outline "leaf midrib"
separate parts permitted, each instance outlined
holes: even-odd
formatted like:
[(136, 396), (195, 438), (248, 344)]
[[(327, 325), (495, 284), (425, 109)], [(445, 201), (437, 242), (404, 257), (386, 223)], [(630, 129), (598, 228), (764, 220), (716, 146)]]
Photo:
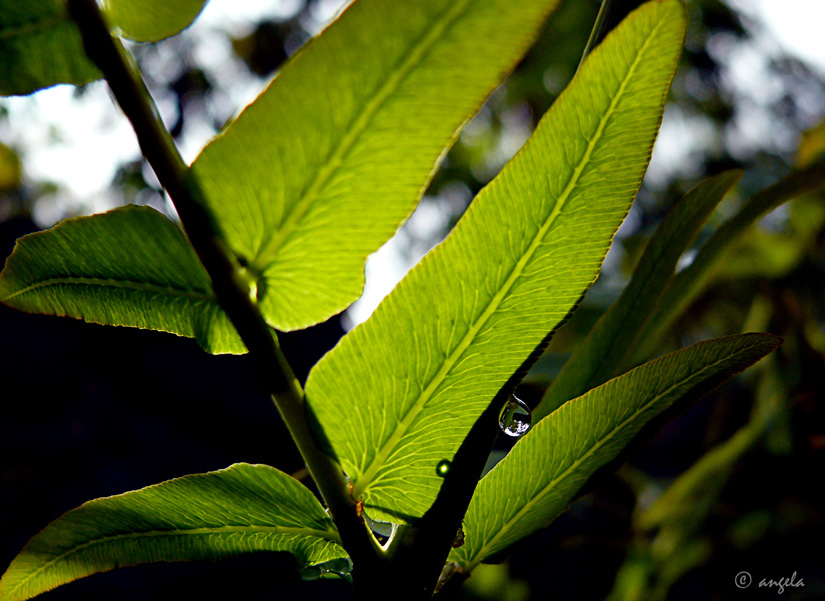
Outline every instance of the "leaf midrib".
[(222, 526), (211, 528), (205, 527), (188, 529), (154, 530), (106, 536), (91, 540), (70, 549), (54, 557), (23, 578), (8, 590), (8, 595), (18, 590), (33, 578), (56, 563), (65, 559), (76, 553), (93, 546), (114, 543), (122, 540), (157, 537), (188, 536), (241, 533), (256, 534), (262, 533), (287, 535), (296, 534), (320, 538), (336, 543), (340, 545), (341, 541), (337, 531), (308, 528), (273, 526)]
[(143, 282), (124, 279), (106, 278), (92, 278), (79, 276), (81, 277), (65, 277), (49, 278), (36, 282), (18, 290), (7, 296), (0, 298), (0, 301), (7, 302), (16, 297), (24, 295), (42, 288), (54, 286), (97, 286), (103, 288), (110, 288), (126, 290), (136, 292), (148, 292), (178, 298), (216, 303), (216, 299), (213, 294), (190, 290), (185, 290), (169, 286), (164, 286)]
[(560, 482), (565, 479), (585, 461), (603, 446), (620, 431), (664, 397), (676, 389), (687, 383), (692, 379), (701, 379), (702, 374), (722, 363), (728, 362), (741, 354), (753, 350), (749, 347), (730, 355), (725, 356), (678, 381), (659, 394), (653, 396), (650, 401), (646, 403), (615, 427), (605, 436), (595, 443), (566, 469), (552, 480), (522, 506), (520, 510), (499, 529), (489, 542), (484, 545), (474, 557), (479, 559), (470, 560), (464, 567), (468, 570), (484, 559), (489, 551), (502, 536), (507, 533), (512, 524), (519, 522), (527, 511), (543, 497), (546, 493)]
[(533, 239), (529, 247), (515, 265), (502, 287), (492, 298), (476, 322), (472, 324), (454, 351), (445, 361), (403, 419), (399, 423), (391, 436), (375, 455), (373, 460), (356, 480), (353, 493), (356, 499), (364, 493), (386, 460), (409, 429), (413, 422), (452, 368), (471, 344), (480, 330), (495, 312), (538, 248), (545, 235), (557, 218), (590, 160), (592, 154), (627, 87), (641, 59), (661, 25), (661, 20), (651, 31), (629, 67), (617, 91), (605, 112), (601, 117), (595, 132), (588, 142), (586, 150), (572, 174), (567, 184), (557, 200), (550, 214)]
[(276, 257), (284, 243), (295, 231), (300, 220), (304, 217), (320, 194), (322, 190), (342, 166), (346, 155), (368, 129), (372, 119), (384, 105), (391, 95), (420, 63), (423, 58), (442, 37), (443, 33), (462, 15), (472, 0), (461, 0), (452, 5), (414, 46), (411, 52), (405, 53), (404, 58), (390, 76), (366, 104), (363, 110), (320, 168), (316, 171), (313, 179), (280, 226), (271, 228), (271, 233), (263, 238), (260, 244), (253, 263), (258, 270), (263, 271)]

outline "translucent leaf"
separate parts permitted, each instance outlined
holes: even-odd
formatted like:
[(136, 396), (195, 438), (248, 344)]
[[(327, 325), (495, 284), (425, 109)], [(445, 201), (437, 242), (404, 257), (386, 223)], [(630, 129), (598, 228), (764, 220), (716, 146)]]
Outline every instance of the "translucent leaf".
[(346, 556), (331, 520), (311, 492), (296, 480), (270, 466), (237, 464), (225, 470), (183, 477), (124, 494), (90, 501), (58, 518), (32, 539), (14, 560), (0, 581), (0, 597), (5, 601), (25, 600), (79, 578), (120, 567), (162, 561), (214, 560), (256, 551), (288, 551), (294, 555), (300, 568)]
[(450, 559), (467, 571), (480, 561), (502, 552), (521, 539), (545, 527), (563, 511), (594, 472), (614, 459), (650, 420), (679, 401), (686, 402), (700, 397), (777, 347), (781, 339), (767, 334), (744, 334), (700, 343), (645, 364), (563, 405), (540, 422), (516, 444), (509, 454), (481, 480), (464, 519), (465, 545), (451, 552)]
[(159, 330), (196, 338), (205, 349), (214, 353), (243, 353), (245, 347), (214, 296), (209, 278), (179, 227), (152, 208), (129, 206), (103, 214), (63, 221), (52, 229), (26, 236), (19, 240), (0, 277), (0, 302), (21, 310), (42, 314), (68, 316), (99, 324), (127, 326)]
[(578, 396), (614, 376), (619, 360), (627, 354), (666, 285), (672, 277), (680, 257), (685, 252), (706, 219), (732, 186), (741, 178), (741, 171), (728, 171), (708, 179), (696, 186), (673, 208), (654, 234), (641, 257), (631, 280), (619, 298), (598, 321), (583, 342), (565, 364), (546, 392), (534, 415), (537, 421), (568, 400)]
[(435, 471), (440, 461), (452, 458), (469, 429), (504, 384), (563, 321), (594, 280), (614, 234), (628, 210), (643, 175), (660, 121), (664, 99), (676, 65), (682, 42), (684, 15), (678, 0), (645, 4), (592, 53), (569, 88), (561, 95), (522, 150), (478, 196), (448, 239), (422, 260), (364, 324), (354, 329), (311, 371), (306, 390), (309, 403), (354, 486), (353, 495), (362, 498), (371, 515), (398, 522), (422, 515), (433, 501), (443, 479)]
[(116, 26), (119, 34), (132, 40), (154, 42), (175, 35), (190, 25), (204, 7), (206, 0), (176, 0), (172, 2), (165, 0), (103, 0), (103, 4), (107, 14), (109, 22)]
[(86, 58), (79, 32), (66, 11), (65, 3), (60, 0), (0, 0), (0, 96), (30, 94), (39, 89), (60, 83), (81, 85), (102, 77), (96, 67)]
[(308, 43), (282, 70), (266, 91), (218, 138), (206, 148), (193, 165), (231, 248), (258, 274), (261, 308), (270, 324), (284, 331), (310, 326), (344, 309), (362, 294), (365, 259), (388, 239), (414, 208), (433, 173), (439, 157), (454, 140), (459, 129), (528, 48), (544, 18), (558, 3), (554, 0), (419, 0), (410, 3), (393, 0), (362, 0), (351, 5), (322, 35)]

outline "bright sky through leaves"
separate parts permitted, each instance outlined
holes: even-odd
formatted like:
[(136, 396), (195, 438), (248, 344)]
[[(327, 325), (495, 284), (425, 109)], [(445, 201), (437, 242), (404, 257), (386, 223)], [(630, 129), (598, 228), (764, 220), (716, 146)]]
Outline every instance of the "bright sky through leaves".
[[(126, 121), (112, 105), (104, 84), (98, 81), (90, 85), (84, 97), (72, 99), (72, 87), (57, 86), (30, 96), (0, 99), (0, 105), (9, 111), (8, 123), (0, 123), (0, 141), (21, 151), (24, 157), (25, 174), (30, 181), (53, 181), (64, 189), (58, 196), (38, 201), (34, 215), (42, 226), (52, 225), (68, 211), (84, 214), (108, 210), (118, 202), (107, 190), (118, 164), (140, 156), (134, 135)], [(767, 40), (763, 34), (756, 37), (757, 45), (785, 50), (815, 64), (825, 72), (825, 54), (822, 50), (821, 23), (825, 22), (825, 4), (820, 0), (733, 0), (731, 4), (762, 22), (774, 40)], [(294, 10), (295, 0), (232, 2), (227, 0), (211, 0), (193, 26), (183, 34), (195, 39), (195, 56), (211, 70), (231, 59), (232, 49), (227, 43), (218, 43), (212, 29), (225, 29), (236, 35), (250, 32), (249, 23), (266, 15), (283, 17)], [(395, 237), (369, 261), (367, 287), (352, 316), (355, 323), (365, 320), (378, 303), (426, 249), (420, 249), (411, 256), (404, 256), (399, 250), (407, 241)], [(649, 171), (652, 177), (666, 178), (682, 158), (679, 150), (692, 146), (696, 129), (682, 126), (677, 116), (666, 116)], [(255, 97), (265, 82), (235, 77), (227, 93), (237, 110)], [(182, 150), (184, 157), (191, 160), (214, 132), (199, 126), (183, 139)], [(332, 18), (343, 4), (342, 0), (327, 0), (313, 16), (314, 26), (320, 29), (325, 19)], [(419, 226), (439, 220), (438, 214), (419, 218)], [(223, 68), (222, 75), (227, 79), (239, 70)], [(172, 109), (160, 101), (161, 112)], [(55, 143), (44, 143), (51, 138)]]

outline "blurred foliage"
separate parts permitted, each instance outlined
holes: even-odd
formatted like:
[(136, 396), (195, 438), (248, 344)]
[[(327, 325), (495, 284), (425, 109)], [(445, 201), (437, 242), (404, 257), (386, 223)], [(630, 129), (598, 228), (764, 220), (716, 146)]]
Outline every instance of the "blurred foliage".
[[(785, 344), (768, 364), (732, 382), (664, 428), (617, 476), (605, 476), (558, 521), (514, 553), (508, 570), (496, 565), (473, 575), (462, 593), (466, 598), (664, 600), (727, 599), (739, 592), (733, 581), (737, 573), (747, 569), (755, 579), (789, 577), (796, 571), (806, 587), (784, 590), (783, 599), (815, 599), (825, 595), (823, 494), (817, 481), (825, 466), (825, 197), (821, 190), (788, 202), (751, 227), (729, 254), (707, 287), (669, 331), (656, 354), (703, 339), (758, 329), (784, 336)], [(618, 296), (647, 240), (668, 209), (701, 178), (735, 167), (745, 170), (743, 181), (713, 215), (695, 243), (700, 246), (720, 223), (756, 192), (825, 153), (825, 78), (822, 72), (776, 48), (764, 26), (720, 0), (686, 0), (690, 21), (686, 49), (673, 86), (662, 132), (667, 147), (657, 156), (600, 278), (570, 322), (556, 336), (523, 390), (527, 401), (537, 397), (605, 308)], [(599, 6), (598, 0), (566, 1), (508, 81), (496, 91), (467, 126), (432, 181), (418, 213), (401, 232), (411, 262), (446, 234), (478, 191), (520, 147), (546, 109), (574, 75)], [(300, 0), (276, 16), (265, 16), (244, 30), (216, 27), (205, 31), (196, 27), (163, 44), (136, 46), (135, 53), (176, 139), (182, 144), (219, 129), (239, 110), (234, 89), (259, 88), (320, 26), (329, 1)], [(5, 138), (0, 146), (0, 231), (7, 237), (21, 228), (12, 222), (29, 217), (36, 203), (54, 197), (55, 188), (27, 178), (23, 150)], [(113, 184), (118, 203), (159, 203), (157, 184), (140, 159), (120, 166)], [(340, 332), (337, 324), (324, 324), (323, 345), (331, 346)], [(775, 598), (777, 589), (760, 589), (753, 583), (748, 599)], [(9, 122), (7, 109), (0, 105), (0, 133), (26, 124)], [(225, 60), (203, 59), (209, 46), (229, 49)], [(296, 354), (308, 345), (308, 334), (291, 348)], [(735, 68), (744, 56), (751, 63), (751, 71)], [(303, 373), (314, 360), (301, 358)], [(178, 475), (165, 473), (146, 482)], [(200, 465), (180, 471), (204, 471)]]

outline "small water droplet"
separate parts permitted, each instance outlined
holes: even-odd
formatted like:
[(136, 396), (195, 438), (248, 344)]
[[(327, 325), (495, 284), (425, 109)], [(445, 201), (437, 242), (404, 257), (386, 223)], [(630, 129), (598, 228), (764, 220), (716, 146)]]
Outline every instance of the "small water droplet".
[(448, 459), (444, 459), (439, 462), (436, 467), (436, 474), (441, 477), (445, 477), (449, 472), (451, 467), (451, 463)]
[(528, 431), (531, 425), (531, 413), (529, 408), (524, 402), (514, 395), (511, 395), (509, 400), (502, 410), (499, 419), (499, 425), (502, 431), (506, 434), (513, 437), (519, 437)]
[(256, 303), (258, 299), (258, 290), (257, 279), (251, 270), (244, 266), (241, 266), (239, 272), (241, 281), (247, 286), (249, 299), (254, 303)]
[(341, 558), (308, 567), (300, 570), (299, 573), (303, 580), (315, 580), (337, 578), (352, 582), (352, 561), (348, 558)]

